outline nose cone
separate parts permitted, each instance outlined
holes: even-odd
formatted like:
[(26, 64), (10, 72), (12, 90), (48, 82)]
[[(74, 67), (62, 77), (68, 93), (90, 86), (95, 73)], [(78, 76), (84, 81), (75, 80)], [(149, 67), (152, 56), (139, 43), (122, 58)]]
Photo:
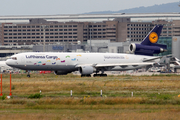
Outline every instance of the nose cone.
[(12, 66), (13, 65), (13, 61), (11, 59), (7, 59), (5, 63), (9, 66)]

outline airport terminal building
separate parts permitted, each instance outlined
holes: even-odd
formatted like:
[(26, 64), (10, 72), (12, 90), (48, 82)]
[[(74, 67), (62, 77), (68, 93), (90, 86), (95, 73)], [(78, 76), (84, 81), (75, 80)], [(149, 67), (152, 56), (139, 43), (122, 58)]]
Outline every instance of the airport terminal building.
[(117, 18), (111, 21), (93, 22), (65, 22), (47, 21), (43, 19), (31, 19), (30, 18), (29, 23), (2, 23), (0, 26), (0, 41), (2, 45), (32, 45), (43, 44), (44, 40), (46, 44), (63, 43), (77, 43), (77, 41), (81, 41), (81, 43), (87, 43), (87, 40), (109, 40), (112, 42), (123, 42), (128, 40), (133, 41), (142, 41), (143, 39), (153, 27), (154, 25), (158, 24), (162, 24), (164, 25), (163, 30), (161, 36), (179, 36), (180, 34), (180, 21), (171, 21), (171, 22), (163, 20), (159, 20), (151, 22), (131, 22), (130, 18)]
[(46, 44), (61, 43), (77, 43), (77, 41), (81, 41), (81, 43), (87, 43), (87, 40), (109, 40), (112, 42), (123, 42), (129, 39), (132, 41), (142, 41), (142, 40), (153, 27), (154, 25), (150, 22), (132, 22), (131, 23), (130, 18), (117, 18), (112, 21), (92, 22), (65, 22), (47, 21), (43, 19), (31, 19), (30, 18), (29, 23), (20, 24), (10, 23), (2, 23), (0, 26), (0, 41), (2, 45), (30, 45), (43, 44), (45, 37), (45, 42)]
[[(126, 18), (115, 18), (112, 20), (107, 20), (100, 22), (77, 22), (73, 21), (65, 22), (51, 21), (41, 18), (37, 18), (29, 19), (29, 22), (23, 23), (0, 23), (0, 44), (4, 46), (12, 46), (31, 45), (41, 45), (45, 44), (48, 45), (52, 45), (51, 50), (57, 51), (54, 46), (63, 46), (67, 49), (61, 50), (58, 48), (59, 51), (67, 52), (68, 51), (73, 51), (78, 46), (68, 45), (69, 44), (76, 44), (79, 42), (83, 45), (79, 46), (79, 47), (86, 51), (88, 46), (87, 47), (88, 40), (93, 41), (99, 41), (108, 40), (112, 43), (121, 42), (128, 42), (126, 41), (135, 42), (141, 42), (144, 38), (154, 26), (160, 24), (164, 26), (161, 35), (159, 43), (161, 43), (165, 40), (164, 44), (168, 44), (168, 49), (172, 49), (172, 38), (180, 36), (180, 20), (173, 20), (169, 21), (165, 20), (157, 20), (150, 22), (141, 22), (143, 21), (132, 22), (130, 17)], [(102, 51), (108, 46), (97, 46), (94, 52)], [(122, 52), (122, 45), (118, 47), (117, 46), (117, 50), (110, 50), (107, 52), (117, 51)], [(38, 49), (34, 51), (42, 51)], [(72, 47), (65, 47), (67, 46), (74, 46)], [(2, 48), (2, 50), (8, 48)]]

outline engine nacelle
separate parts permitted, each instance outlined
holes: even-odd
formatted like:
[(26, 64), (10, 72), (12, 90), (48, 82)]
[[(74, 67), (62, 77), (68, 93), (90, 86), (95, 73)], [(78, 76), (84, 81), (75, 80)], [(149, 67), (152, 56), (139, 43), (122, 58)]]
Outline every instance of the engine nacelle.
[(93, 73), (94, 72), (94, 68), (91, 66), (83, 66), (79, 68), (79, 72), (83, 75), (88, 75)]
[(158, 54), (162, 52), (165, 52), (166, 50), (162, 48), (161, 48), (160, 44), (146, 45), (144, 45), (132, 43), (129, 47), (129, 51), (132, 53), (138, 54), (141, 55), (149, 55)]
[(54, 71), (54, 74), (57, 75), (66, 75), (71, 72), (63, 71)]

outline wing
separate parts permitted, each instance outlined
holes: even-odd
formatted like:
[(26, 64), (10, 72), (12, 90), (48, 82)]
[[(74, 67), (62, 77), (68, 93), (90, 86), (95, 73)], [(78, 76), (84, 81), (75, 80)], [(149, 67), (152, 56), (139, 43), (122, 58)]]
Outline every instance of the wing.
[(113, 67), (118, 66), (122, 67), (127, 66), (134, 66), (147, 65), (152, 65), (155, 63), (151, 62), (146, 62), (142, 63), (122, 63), (108, 64), (98, 64), (93, 67), (112, 67), (115, 66)]
[(131, 66), (139, 66), (142, 65), (142, 66), (146, 65), (144, 66), (148, 65), (152, 65), (155, 63), (153, 62), (144, 62), (142, 63), (120, 63), (106, 64), (82, 64), (76, 65), (76, 67), (89, 66), (96, 67), (94, 68), (105, 67), (113, 67), (118, 66), (122, 67)]

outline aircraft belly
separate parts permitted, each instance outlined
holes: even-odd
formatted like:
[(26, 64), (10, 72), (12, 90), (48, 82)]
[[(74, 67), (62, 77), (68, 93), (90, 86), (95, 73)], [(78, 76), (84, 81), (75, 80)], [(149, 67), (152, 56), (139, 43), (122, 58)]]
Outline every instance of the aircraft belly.
[(57, 65), (53, 66), (51, 65), (47, 65), (43, 66), (43, 65), (38, 66), (26, 65), (27, 66), (23, 65), (17, 65), (19, 66), (16, 65), (17, 68), (25, 70), (52, 70), (53, 71), (58, 70), (62, 71), (65, 70), (63, 71), (72, 70), (73, 71), (77, 69), (77, 67), (76, 69), (74, 65)]

